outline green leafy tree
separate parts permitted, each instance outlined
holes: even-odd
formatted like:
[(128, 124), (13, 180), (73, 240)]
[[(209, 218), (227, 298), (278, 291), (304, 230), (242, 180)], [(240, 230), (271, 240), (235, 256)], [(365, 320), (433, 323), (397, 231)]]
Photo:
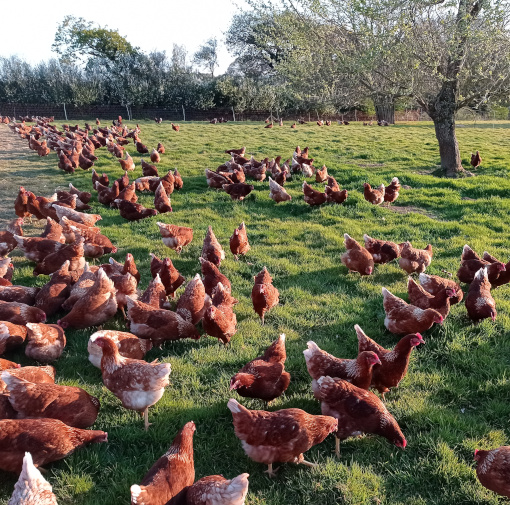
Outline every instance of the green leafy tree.
[(218, 65), (218, 42), (216, 38), (211, 38), (204, 44), (200, 47), (198, 51), (194, 54), (193, 61), (196, 64), (200, 67), (204, 68), (209, 71), (212, 77), (214, 77), (214, 72)]
[(96, 26), (92, 23), (82, 18), (76, 18), (73, 16), (66, 16), (57, 29), (54, 42), (51, 49), (58, 54), (62, 62), (71, 63), (88, 58), (102, 58), (114, 63), (121, 55), (132, 55), (138, 52), (137, 48), (133, 47), (128, 41), (115, 30), (109, 29), (105, 27)]

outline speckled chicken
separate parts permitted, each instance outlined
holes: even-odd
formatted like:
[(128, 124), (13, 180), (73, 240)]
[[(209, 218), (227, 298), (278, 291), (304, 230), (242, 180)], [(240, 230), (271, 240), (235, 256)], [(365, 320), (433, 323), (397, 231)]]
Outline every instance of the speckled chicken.
[(372, 188), (369, 183), (364, 183), (364, 196), (365, 200), (374, 205), (379, 205), (384, 202), (385, 188), (383, 183), (377, 188)]
[(484, 487), (502, 496), (510, 498), (510, 446), (502, 446), (498, 448), (490, 450), (484, 450), (476, 449), (474, 455), (474, 459), (477, 463), (476, 473), (479, 481)]
[(479, 269), (469, 287), (469, 289), (465, 299), (465, 304), (469, 317), (474, 321), (478, 321), (483, 319), (490, 318), (495, 321), (497, 314), (495, 301), (490, 292), (491, 286), (487, 273), (487, 266)]
[(46, 314), (38, 308), (17, 302), (6, 302), (0, 300), (0, 321), (7, 321), (19, 325), (25, 325), (28, 323), (37, 323), (46, 321)]
[(198, 273), (187, 285), (184, 292), (180, 297), (177, 304), (176, 311), (183, 319), (195, 325), (202, 319), (205, 312), (211, 304), (210, 297), (206, 294), (204, 285)]
[(18, 418), (51, 418), (60, 420), (69, 426), (83, 429), (92, 426), (96, 420), (100, 406), (99, 400), (78, 387), (63, 386), (49, 383), (33, 383), (11, 374), (7, 371), (2, 371), (1, 377), (9, 394), (9, 402), (18, 414)]
[(360, 245), (360, 244), (346, 233), (344, 235), (344, 244), (347, 250), (341, 257), (341, 261), (350, 271), (354, 271), (360, 273), (360, 275), (371, 275), (374, 268), (374, 259), (368, 250)]
[(372, 377), (371, 386), (378, 390), (384, 401), (385, 393), (389, 392), (391, 388), (397, 387), (407, 373), (410, 356), (413, 349), (424, 342), (420, 333), (414, 333), (402, 337), (395, 347), (391, 350), (384, 348), (368, 337), (358, 325), (355, 325), (358, 341), (358, 352), (361, 353), (368, 351), (374, 352), (380, 358), (380, 366), (374, 367)]
[(372, 351), (361, 352), (356, 359), (344, 359), (338, 358), (320, 349), (312, 340), (307, 343), (308, 349), (302, 352), (304, 353), (307, 369), (312, 379), (316, 380), (323, 376), (331, 376), (341, 378), (348, 381), (358, 387), (362, 389), (368, 390), (372, 380), (373, 371), (377, 366), (381, 364), (379, 357)]
[(152, 342), (147, 339), (141, 339), (132, 333), (112, 330), (102, 330), (92, 334), (89, 339), (87, 350), (89, 354), (88, 358), (91, 363), (98, 368), (101, 368), (102, 350), (95, 342), (96, 338), (106, 337), (113, 341), (117, 347), (121, 356), (139, 360), (143, 360), (146, 354), (152, 347)]
[(365, 247), (372, 256), (374, 263), (381, 264), (387, 263), (399, 257), (401, 252), (400, 245), (393, 242), (375, 239), (365, 234), (364, 237)]
[(117, 311), (116, 290), (114, 286), (114, 282), (107, 276), (103, 269), (99, 269), (96, 274), (96, 278), (93, 285), (74, 305), (68, 314), (57, 322), (64, 329), (68, 327), (79, 328), (85, 328), (102, 324), (112, 318)]
[(243, 221), (234, 231), (233, 235), (230, 238), (230, 243), (229, 241), (230, 249), (236, 261), (240, 255), (244, 255), (250, 250), (250, 246), (247, 235), (245, 223)]
[(96, 222), (103, 218), (98, 214), (87, 214), (76, 211), (68, 208), (60, 207), (56, 207), (56, 213), (60, 222), (64, 216), (70, 220), (82, 224), (89, 226), (95, 226)]
[(204, 477), (196, 482), (188, 489), (186, 505), (244, 505), (249, 483), (248, 480), (249, 474), (243, 473), (229, 481), (220, 475), (215, 475)]
[(326, 197), (325, 193), (321, 193), (321, 192), (314, 189), (304, 180), (302, 187), (304, 195), (304, 202), (312, 206), (320, 205), (326, 202)]
[(23, 325), (18, 325), (11, 323), (7, 321), (0, 321), (0, 356), (6, 351), (14, 349), (20, 347), (24, 342), (26, 338), (27, 334), (27, 328)]
[(13, 494), (7, 505), (57, 505), (57, 501), (55, 496), (52, 491), (52, 487), (44, 478), (39, 470), (34, 466), (32, 457), (30, 453), (26, 451), (23, 461), (21, 473), (15, 486)]
[(0, 299), (1, 301), (22, 303), (28, 305), (34, 305), (36, 297), (40, 289), (36, 287), (32, 287), (17, 285), (13, 285), (11, 286), (0, 286)]
[(442, 324), (443, 318), (439, 312), (430, 308), (424, 310), (409, 304), (392, 294), (384, 287), (382, 288), (383, 298), (383, 304), (386, 315), (384, 322), (386, 328), (391, 332), (395, 334), (401, 334), (422, 333), (432, 327), (434, 323)]
[(424, 273), (419, 273), (419, 280), (422, 287), (429, 293), (435, 296), (448, 289), (456, 294), (450, 298), (450, 304), (453, 305), (459, 303), (463, 298), (463, 292), (459, 284), (452, 280), (435, 275), (428, 275)]
[(269, 178), (269, 187), (270, 191), (269, 195), (271, 199), (272, 199), (277, 203), (288, 201), (292, 200), (292, 198), (283, 187), (270, 177)]
[(144, 361), (124, 357), (120, 355), (119, 350), (115, 342), (104, 336), (93, 340), (102, 350), (101, 368), (104, 385), (121, 401), (124, 408), (144, 413), (145, 427), (146, 431), (149, 427), (148, 416), (148, 408), (158, 402), (163, 395), (165, 387), (169, 385), (169, 377), (172, 366), (168, 363), (148, 363)]
[(261, 319), (263, 325), (265, 314), (279, 303), (279, 293), (277, 288), (272, 284), (273, 280), (265, 266), (264, 266), (263, 270), (254, 277), (255, 283), (252, 289), (251, 297), (254, 310), (259, 316)]
[(193, 436), (196, 429), (195, 425), (193, 421), (185, 424), (174, 439), (170, 448), (151, 468), (139, 485), (131, 485), (131, 505), (164, 505), (168, 504), (185, 505), (187, 493), (195, 478), (193, 442)]
[(426, 291), (423, 287), (419, 285), (410, 277), (408, 279), (408, 291), (409, 303), (422, 309), (431, 308), (438, 311), (442, 316), (444, 320), (450, 312), (450, 299), (455, 296), (455, 291), (448, 288), (440, 292), (436, 295), (432, 295)]
[[(49, 365), (44, 366), (30, 366), (6, 369), (11, 375), (35, 384), (54, 384), (56, 372), (54, 367)], [(0, 393), (4, 393), (8, 387), (0, 378)]]
[(90, 443), (96, 443), (107, 442), (107, 433), (102, 431), (86, 430), (71, 427), (56, 419), (17, 419), (15, 420), (0, 420), (0, 453), (2, 457), (0, 461), (0, 469), (6, 471), (20, 473), (24, 456), (27, 451), (31, 452), (34, 464), (39, 467), (64, 458), (76, 450)]
[(390, 203), (394, 202), (398, 198), (401, 187), (398, 177), (394, 177), (389, 185), (385, 187), (384, 196), (384, 201)]
[(204, 240), (201, 257), (207, 261), (209, 261), (218, 267), (221, 265), (221, 261), (225, 259), (225, 253), (221, 245), (218, 241), (213, 231), (211, 226), (209, 226), (206, 236)]
[(193, 239), (193, 230), (190, 228), (157, 222), (164, 245), (175, 250), (179, 254), (185, 246), (189, 244)]
[(26, 325), (28, 334), (27, 335), (25, 353), (28, 357), (43, 363), (48, 363), (57, 360), (61, 355), (66, 345), (66, 339), (64, 331), (59, 325), (37, 323), (27, 323)]
[(406, 243), (399, 244), (401, 253), (399, 261), (399, 266), (410, 275), (412, 272), (420, 273), (424, 272), (431, 263), (433, 255), (432, 245), (429, 243), (425, 249), (417, 249), (413, 247), (410, 242), (404, 242)]
[(407, 444), (406, 440), (398, 424), (379, 398), (371, 392), (357, 387), (343, 379), (324, 376), (312, 382), (313, 395), (321, 402), (321, 410), (324, 415), (331, 416), (338, 420), (338, 429), (336, 433), (336, 454), (340, 457), (340, 441), (364, 433), (372, 433), (383, 437), (396, 446), (404, 449)]
[(154, 345), (160, 346), (165, 340), (176, 340), (184, 338), (199, 339), (200, 335), (194, 325), (185, 320), (176, 313), (169, 310), (157, 309), (139, 301), (128, 298), (127, 303), (131, 331), (140, 338), (151, 339)]
[(290, 374), (284, 370), (286, 358), (285, 341), (285, 334), (281, 334), (265, 351), (263, 355), (251, 361), (245, 365), (231, 378), (230, 385), (230, 390), (236, 390), (239, 395), (248, 398), (257, 398), (269, 402), (282, 395), (287, 389), (290, 383)]
[(506, 271), (506, 266), (502, 262), (496, 261), (489, 262), (479, 257), (474, 250), (473, 250), (466, 244), (464, 246), (461, 258), (461, 264), (457, 274), (460, 281), (468, 284), (472, 282), (480, 268), (486, 268), (489, 281), (496, 283), (501, 274)]
[(300, 409), (294, 408), (280, 410), (273, 412), (258, 410), (249, 410), (240, 404), (234, 399), (230, 399), (227, 405), (233, 416), (235, 434), (240, 440), (245, 453), (254, 461), (268, 465), (267, 472), (271, 477), (275, 475), (273, 468), (273, 463), (280, 462), (291, 462), (312, 467), (317, 466), (305, 460), (303, 453), (321, 442), (331, 433), (338, 430), (338, 421), (330, 416), (317, 416), (309, 414)]

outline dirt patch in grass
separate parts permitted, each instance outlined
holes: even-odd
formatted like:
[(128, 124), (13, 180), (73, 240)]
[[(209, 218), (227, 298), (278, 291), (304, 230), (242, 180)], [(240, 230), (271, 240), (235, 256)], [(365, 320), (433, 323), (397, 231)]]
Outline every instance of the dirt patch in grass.
[(48, 196), (52, 194), (55, 188), (51, 186), (52, 178), (48, 167), (53, 161), (56, 169), (57, 160), (53, 152), (46, 158), (40, 158), (32, 151), (28, 147), (27, 141), (21, 139), (10, 131), (6, 125), (0, 125), (0, 175), (1, 179), (0, 188), (0, 230), (8, 222), (16, 217), (14, 211), (14, 204), (20, 185), (39, 195)]
[(392, 206), (387, 208), (396, 213), (400, 214), (417, 213), (424, 215), (432, 219), (439, 219), (439, 216), (430, 211), (414, 206)]

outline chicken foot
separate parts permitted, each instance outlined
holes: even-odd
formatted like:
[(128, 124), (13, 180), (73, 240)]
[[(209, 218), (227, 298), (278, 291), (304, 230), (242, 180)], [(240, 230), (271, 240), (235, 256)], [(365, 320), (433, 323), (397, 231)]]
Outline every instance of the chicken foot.
[(307, 461), (303, 459), (304, 460), (300, 461), (300, 464), (302, 464), (308, 467), (315, 468), (319, 465), (318, 464), (312, 463)]
[(279, 468), (277, 468), (273, 470), (273, 466), (271, 462), (269, 465), (268, 463), (268, 469), (263, 472), (266, 473), (267, 473), (270, 478), (272, 478), (276, 476), (276, 472), (277, 472)]
[(145, 431), (148, 431), (149, 426), (153, 424), (148, 422), (148, 407), (146, 407), (143, 414), (144, 415)]

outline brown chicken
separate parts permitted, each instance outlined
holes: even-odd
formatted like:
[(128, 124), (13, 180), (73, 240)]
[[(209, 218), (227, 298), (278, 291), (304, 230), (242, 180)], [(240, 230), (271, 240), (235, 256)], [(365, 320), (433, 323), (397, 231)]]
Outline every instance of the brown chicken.
[(158, 163), (162, 160), (161, 159), (160, 155), (156, 149), (153, 149), (150, 155), (150, 159), (152, 163)]
[(38, 263), (33, 271), (33, 275), (49, 275), (59, 270), (67, 260), (69, 263), (69, 270), (78, 270), (83, 269), (85, 264), (84, 251), (84, 247), (85, 239), (80, 236), (76, 238), (76, 242), (62, 247), (55, 252), (47, 255), (42, 261)]
[(476, 473), (479, 481), (486, 488), (502, 496), (510, 498), (510, 446), (503, 446), (492, 450), (482, 450), (476, 449), (474, 455), (474, 459), (477, 463)]
[(271, 199), (278, 203), (286, 201), (290, 201), (292, 198), (283, 187), (270, 177), (269, 178), (269, 185), (270, 191), (269, 195)]
[(392, 350), (386, 349), (381, 346), (367, 336), (359, 326), (355, 324), (355, 328), (358, 339), (358, 352), (361, 353), (368, 351), (374, 352), (380, 359), (380, 365), (373, 368), (372, 380), (371, 386), (378, 390), (384, 401), (385, 393), (389, 392), (391, 388), (397, 387), (407, 373), (410, 356), (413, 348), (425, 342), (420, 333), (411, 334), (403, 337)]
[(155, 192), (154, 202), (154, 206), (156, 210), (160, 213), (172, 212), (172, 208), (170, 199), (167, 194), (163, 185), (162, 182), (160, 182)]
[(432, 260), (433, 253), (431, 244), (428, 244), (425, 250), (413, 248), (410, 242), (399, 244), (400, 248), (401, 256), (399, 260), (399, 266), (410, 275), (412, 272), (423, 273), (430, 264)]
[(265, 266), (262, 271), (254, 277), (255, 283), (252, 289), (251, 297), (254, 310), (259, 316), (261, 319), (263, 325), (264, 323), (264, 314), (279, 304), (279, 293), (276, 287), (271, 284), (273, 280)]
[(14, 270), (14, 266), (9, 257), (5, 257), (7, 258), (1, 258), (0, 261), (0, 278), (4, 279), (7, 281), (11, 282)]
[(74, 187), (72, 183), (69, 183), (69, 192), (72, 194), (76, 194), (81, 201), (85, 204), (87, 204), (90, 200), (92, 195), (88, 192), (84, 192), (79, 190), (75, 187)]
[(215, 289), (220, 282), (228, 292), (231, 292), (231, 284), (227, 277), (221, 273), (217, 267), (212, 263), (202, 258), (199, 258), (201, 265), (201, 270), (203, 277), (203, 282), (207, 295), (212, 296)]
[(182, 189), (183, 185), (183, 180), (181, 175), (177, 169), (174, 169), (173, 175), (174, 179), (174, 186), (176, 190), (178, 190)]
[(455, 296), (455, 291), (448, 288), (440, 292), (436, 295), (432, 295), (426, 291), (423, 287), (419, 285), (410, 277), (408, 279), (408, 295), (410, 304), (423, 309), (431, 308), (437, 310), (442, 316), (444, 320), (450, 312), (450, 299)]
[(114, 282), (115, 298), (118, 310), (121, 310), (125, 320), (127, 319), (125, 312), (128, 297), (135, 299), (138, 299), (137, 283), (136, 278), (128, 272), (124, 274), (115, 274), (108, 277)]
[[(492, 288), (496, 288), (510, 282), (510, 261), (505, 264), (505, 270), (501, 271), (498, 277), (494, 280), (491, 283)], [(483, 260), (489, 262), (490, 264), (495, 263), (502, 263), (493, 256), (487, 252), (483, 252)]]
[(302, 187), (304, 195), (304, 202), (312, 206), (320, 205), (326, 202), (326, 197), (325, 193), (322, 193), (313, 189), (305, 180)]
[(372, 188), (369, 183), (364, 183), (364, 196), (365, 200), (374, 205), (379, 205), (384, 202), (385, 188), (384, 183), (378, 188)]
[(9, 401), (18, 414), (18, 418), (47, 418), (58, 419), (70, 426), (78, 428), (87, 428), (93, 425), (97, 417), (100, 406), (99, 400), (80, 388), (76, 387), (63, 386), (47, 383), (36, 384), (12, 375), (7, 370), (0, 375), (6, 385), (9, 396)]
[(139, 360), (143, 360), (144, 356), (152, 347), (152, 341), (145, 339), (141, 339), (131, 333), (112, 330), (102, 330), (94, 333), (90, 336), (87, 349), (89, 354), (88, 360), (97, 368), (101, 368), (102, 350), (95, 342), (96, 338), (106, 337), (113, 341), (117, 347), (121, 356)]
[(39, 467), (64, 458), (73, 452), (89, 443), (96, 443), (107, 442), (107, 433), (102, 431), (86, 430), (71, 427), (56, 419), (23, 419), (19, 420), (0, 420), (0, 453), (2, 457), (0, 461), (0, 469), (17, 473), (21, 472), (23, 459), (26, 452), (31, 452), (34, 464)]
[(358, 242), (353, 239), (346, 233), (344, 235), (345, 240), (344, 243), (347, 250), (341, 257), (341, 262), (347, 267), (350, 272), (352, 271), (360, 273), (360, 275), (371, 275), (374, 268), (374, 259), (368, 250), (360, 245)]
[(180, 126), (178, 125), (173, 124), (175, 123), (171, 123), (172, 128), (174, 131), (179, 132), (180, 128)]
[(365, 247), (372, 256), (374, 263), (380, 264), (384, 264), (389, 262), (399, 257), (400, 255), (400, 246), (393, 242), (374, 239), (365, 234), (363, 237), (365, 242)]
[(184, 338), (199, 339), (200, 335), (194, 325), (188, 322), (176, 313), (169, 310), (160, 309), (156, 309), (139, 301), (128, 298), (127, 302), (128, 312), (128, 318), (131, 323), (130, 328), (132, 332), (140, 338), (151, 339), (154, 345), (159, 346), (165, 341), (170, 340), (176, 340)]
[(11, 361), (4, 359), (0, 358), (0, 371), (3, 370), (5, 370), (13, 368), (19, 368), (22, 366), (21, 365)]
[(148, 154), (149, 152), (149, 151), (146, 145), (139, 141), (134, 139), (134, 144), (135, 142), (136, 149), (139, 154)]
[[(54, 384), (55, 378), (55, 368), (49, 365), (44, 366), (30, 366), (5, 369), (13, 376), (37, 384)], [(7, 386), (0, 378), (0, 393), (5, 393)]]
[(58, 325), (65, 329), (68, 327), (81, 328), (87, 328), (91, 326), (101, 325), (113, 317), (117, 311), (118, 307), (116, 297), (116, 292), (113, 281), (109, 279), (103, 269), (99, 269), (96, 274), (96, 278), (93, 285), (74, 305), (68, 314), (58, 321)]
[(435, 296), (448, 289), (456, 294), (450, 297), (450, 304), (453, 305), (459, 303), (463, 298), (463, 292), (459, 284), (452, 280), (434, 275), (428, 275), (424, 273), (419, 273), (419, 279), (422, 287), (429, 293)]
[(236, 183), (228, 184), (222, 184), (222, 189), (228, 194), (229, 194), (232, 200), (238, 200), (242, 201), (246, 197), (254, 190), (254, 186), (249, 184), (243, 183)]
[(163, 144), (159, 142), (157, 146), (157, 152), (161, 154), (164, 154), (165, 152), (165, 148)]
[(237, 319), (232, 307), (239, 301), (232, 297), (226, 287), (220, 282), (215, 288), (211, 299), (212, 305), (207, 308), (204, 314), (202, 323), (205, 333), (217, 339), (227, 345), (235, 334), (237, 330)]
[(222, 174), (206, 169), (205, 172), (207, 184), (210, 188), (223, 189), (223, 185), (230, 185), (234, 183), (230, 176), (224, 173)]
[(405, 301), (395, 296), (384, 287), (382, 288), (383, 298), (383, 304), (386, 315), (384, 322), (386, 328), (391, 332), (395, 334), (402, 334), (421, 333), (431, 328), (434, 323), (442, 324), (443, 318), (439, 312), (430, 308), (424, 310), (406, 303)]
[(165, 287), (161, 281), (159, 274), (156, 274), (155, 278), (149, 283), (149, 285), (142, 295), (138, 298), (141, 302), (151, 306), (157, 309), (163, 308), (165, 303), (167, 299)]
[(144, 361), (124, 357), (120, 355), (119, 350), (115, 342), (105, 336), (96, 338), (94, 342), (102, 349), (101, 367), (103, 382), (106, 388), (110, 390), (116, 397), (120, 399), (124, 408), (144, 413), (145, 427), (146, 431), (149, 427), (148, 416), (148, 408), (158, 402), (163, 395), (165, 387), (169, 385), (169, 377), (172, 366), (168, 363), (148, 363)]
[(321, 169), (317, 169), (315, 176), (315, 179), (317, 183), (325, 182), (326, 181), (328, 177), (328, 173), (326, 165), (323, 165)]
[(8, 255), (12, 250), (16, 248), (17, 242), (14, 236), (23, 236), (22, 224), (23, 226), (23, 218), (17, 218), (8, 224), (5, 231), (0, 231), (0, 257), (4, 257)]
[(46, 314), (40, 309), (21, 303), (0, 301), (0, 321), (7, 321), (17, 325), (25, 325), (32, 322), (35, 323), (44, 322), (46, 319)]
[(307, 342), (308, 349), (303, 351), (308, 371), (312, 379), (316, 380), (323, 376), (331, 376), (341, 378), (349, 382), (362, 389), (368, 390), (371, 384), (373, 372), (381, 362), (377, 354), (371, 351), (360, 353), (356, 359), (340, 359), (320, 349), (313, 341)]
[(190, 228), (157, 222), (164, 245), (175, 250), (179, 254), (185, 246), (189, 244), (193, 239), (193, 230)]
[(28, 210), (28, 196), (24, 187), (20, 186), (18, 194), (14, 204), (14, 208), (16, 215), (20, 218), (30, 217), (31, 213)]
[(321, 402), (321, 410), (324, 415), (332, 416), (338, 420), (338, 430), (335, 434), (336, 438), (336, 455), (340, 457), (340, 441), (364, 433), (372, 433), (383, 437), (396, 446), (405, 449), (407, 442), (398, 424), (379, 398), (371, 392), (360, 388), (342, 379), (324, 376), (312, 382), (313, 395)]
[(213, 231), (211, 226), (209, 226), (203, 245), (202, 252), (201, 256), (204, 260), (209, 261), (219, 268), (221, 261), (225, 259), (225, 253), (221, 245), (218, 241)]
[(23, 461), (21, 473), (15, 486), (13, 494), (7, 505), (57, 505), (57, 501), (55, 496), (52, 491), (52, 487), (44, 478), (41, 473), (34, 465), (30, 452), (26, 452)]
[(14, 349), (21, 346), (24, 342), (27, 335), (27, 331), (25, 326), (21, 325), (17, 325), (7, 321), (0, 321), (0, 355), (7, 351)]
[(119, 210), (122, 217), (127, 220), (131, 221), (140, 220), (149, 217), (157, 215), (158, 211), (154, 209), (149, 209), (144, 207), (140, 204), (130, 202), (126, 200), (115, 199), (114, 202)]
[(102, 185), (107, 186), (109, 185), (109, 179), (107, 175), (108, 174), (103, 173), (100, 177), (95, 170), (94, 168), (92, 171), (92, 185), (94, 186), (97, 181), (101, 183)]
[(267, 472), (271, 477), (275, 475), (273, 468), (273, 463), (280, 462), (291, 462), (316, 468), (316, 464), (305, 461), (303, 453), (321, 442), (331, 433), (338, 430), (338, 421), (330, 416), (314, 416), (300, 409), (294, 408), (280, 410), (273, 412), (268, 412), (260, 410), (249, 410), (240, 404), (234, 399), (230, 399), (227, 405), (233, 416), (235, 434), (241, 441), (245, 453), (254, 461), (268, 465)]
[(175, 296), (175, 291), (184, 283), (185, 279), (174, 266), (170, 258), (165, 258), (161, 261), (158, 257), (151, 253), (152, 260), (151, 261), (151, 274), (154, 276), (158, 274), (163, 285), (167, 296), (171, 295), (173, 299)]
[(394, 202), (398, 198), (400, 189), (401, 189), (401, 186), (397, 177), (394, 177), (389, 185), (385, 187), (384, 197), (384, 201), (390, 203)]
[(210, 298), (206, 294), (204, 285), (198, 273), (187, 285), (184, 292), (180, 297), (175, 312), (188, 322), (195, 325), (202, 319), (205, 312), (210, 305)]
[(344, 202), (348, 197), (348, 192), (346, 189), (342, 190), (338, 189), (337, 191), (329, 186), (325, 186), (326, 202), (340, 204)]
[(0, 286), (0, 301), (12, 302), (16, 302), (21, 303), (28, 305), (34, 305), (36, 296), (39, 291), (39, 288), (22, 286), (13, 285), (11, 286)]
[(66, 345), (66, 338), (63, 330), (60, 326), (52, 324), (44, 324), (26, 323), (28, 333), (27, 335), (25, 353), (28, 357), (40, 362), (45, 363), (51, 362), (57, 360), (61, 355)]
[(56, 252), (65, 247), (65, 245), (59, 241), (51, 239), (39, 237), (26, 237), (14, 235), (14, 238), (17, 243), (18, 248), (20, 249), (28, 260), (35, 262), (42, 262), (47, 256)]
[(233, 234), (230, 238), (230, 249), (233, 255), (235, 260), (238, 260), (238, 256), (247, 254), (246, 253), (250, 250), (250, 246), (248, 240), (245, 223), (243, 222), (235, 229)]
[(482, 162), (482, 159), (479, 153), (479, 151), (476, 151), (476, 154), (471, 153), (471, 158), (470, 163), (474, 169), (480, 166)]
[(469, 287), (469, 289), (465, 299), (465, 304), (469, 317), (474, 321), (478, 321), (490, 317), (494, 321), (495, 321), (497, 314), (495, 302), (490, 292), (491, 286), (487, 273), (487, 267), (483, 267), (478, 271)]
[(506, 272), (506, 266), (502, 263), (498, 261), (494, 261), (490, 262), (482, 259), (466, 244), (463, 249), (463, 252), (461, 258), (461, 264), (457, 274), (457, 276), (461, 282), (467, 283), (471, 283), (480, 269), (486, 267), (489, 281), (496, 283), (502, 272)]
[(60, 222), (64, 216), (70, 220), (82, 224), (89, 226), (95, 226), (96, 222), (103, 218), (98, 214), (87, 214), (76, 211), (68, 208), (57, 206), (55, 210), (56, 210), (57, 215)]
[(52, 219), (47, 217), (47, 222), (42, 234), (41, 233), (41, 238), (47, 239), (54, 240), (63, 244), (66, 242), (65, 236), (63, 232), (63, 226)]
[(285, 341), (285, 334), (281, 334), (265, 351), (263, 355), (251, 361), (242, 367), (239, 372), (232, 377), (230, 383), (230, 390), (236, 390), (239, 395), (243, 397), (260, 399), (269, 403), (283, 394), (287, 389), (290, 383), (290, 374), (284, 370), (286, 358)]
[(164, 505), (169, 504), (186, 505), (186, 495), (195, 478), (193, 443), (193, 436), (196, 429), (195, 425), (192, 421), (185, 424), (174, 439), (170, 448), (163, 456), (156, 461), (142, 481), (140, 485), (131, 485), (131, 505)]
[(109, 187), (103, 186), (98, 182), (96, 182), (94, 187), (98, 193), (98, 201), (104, 205), (109, 206), (113, 201), (119, 197), (120, 190), (118, 181), (114, 181), (113, 185)]
[(74, 284), (72, 286), (66, 300), (62, 304), (62, 308), (66, 311), (71, 311), (76, 302), (85, 296), (88, 291), (94, 284), (96, 280), (97, 266), (95, 272), (91, 269), (88, 263), (86, 263), (84, 268), (81, 272), (81, 274)]
[(138, 270), (133, 256), (131, 253), (127, 253), (125, 262), (123, 264), (118, 262), (112, 258), (109, 259), (109, 263), (101, 266), (105, 271), (109, 277), (118, 274), (123, 275), (129, 272), (137, 280), (137, 284), (140, 280), (141, 276)]
[(243, 473), (233, 479), (229, 480), (220, 475), (215, 475), (204, 477), (196, 482), (188, 489), (186, 505), (244, 505), (249, 483), (248, 480), (249, 474)]

